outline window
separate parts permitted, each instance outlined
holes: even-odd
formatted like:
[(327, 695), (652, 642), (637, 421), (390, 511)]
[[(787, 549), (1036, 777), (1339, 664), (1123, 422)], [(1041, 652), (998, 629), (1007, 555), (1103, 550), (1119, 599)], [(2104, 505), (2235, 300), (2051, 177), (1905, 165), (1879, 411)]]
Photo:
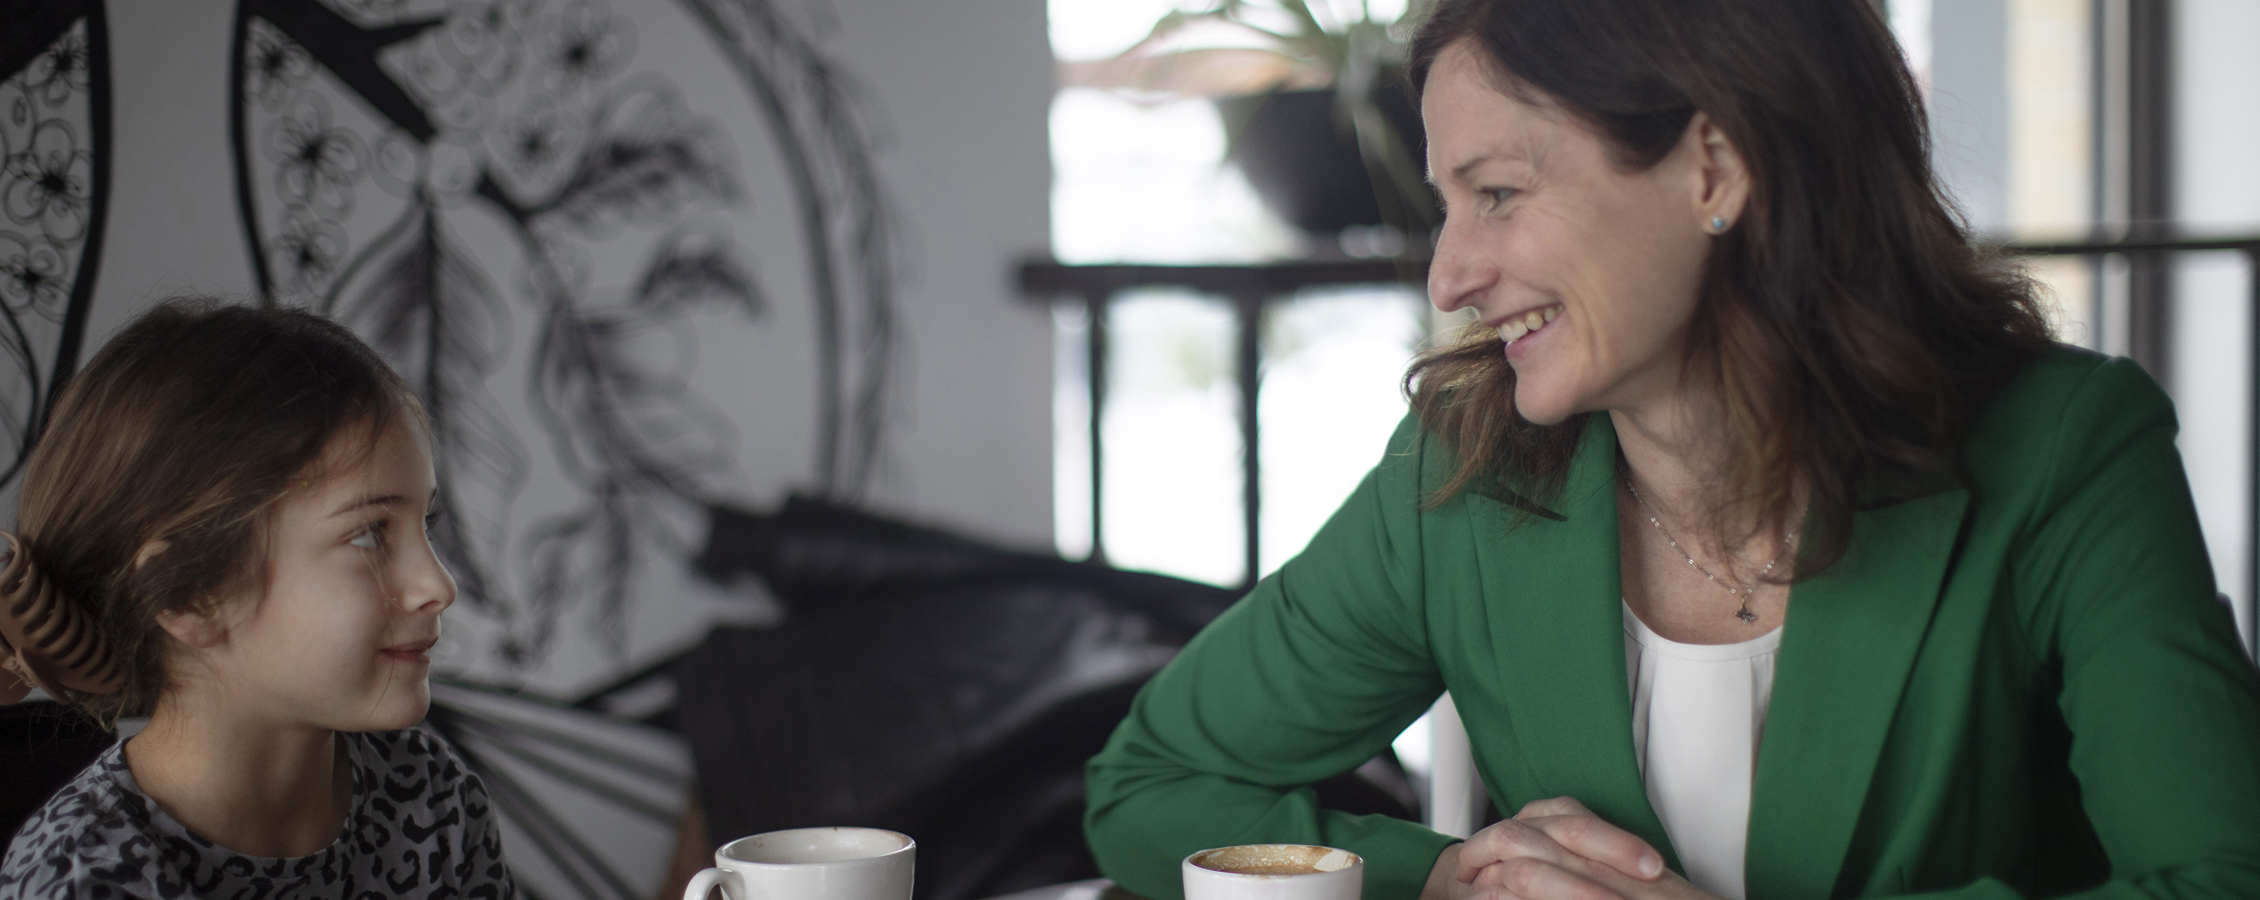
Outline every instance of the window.
[[(1092, 65), (1137, 43), (1172, 3), (1147, 0), (1052, 0), (1051, 31), (1064, 82), (1052, 111), (1054, 257), (1065, 263), (1227, 263), (1345, 254), (1339, 246), (1318, 246), (1267, 212), (1237, 170), (1225, 164), (1224, 123), (1208, 98), (1144, 97), (1078, 84)], [(1101, 543), (1109, 563), (1227, 585), (1252, 582), (1246, 561), (1236, 315), (1229, 299), (1171, 290), (1119, 294), (1108, 306), (1105, 406), (1099, 433), (1104, 450)], [(1376, 460), (1405, 407), (1396, 385), (1432, 326), (1424, 297), (1406, 288), (1312, 290), (1267, 302), (1260, 326), (1258, 577), (1297, 553)], [(1090, 318), (1085, 310), (1062, 305), (1058, 312), (1055, 400), (1055, 529), (1061, 554), (1079, 558), (1093, 550), (1087, 357)]]

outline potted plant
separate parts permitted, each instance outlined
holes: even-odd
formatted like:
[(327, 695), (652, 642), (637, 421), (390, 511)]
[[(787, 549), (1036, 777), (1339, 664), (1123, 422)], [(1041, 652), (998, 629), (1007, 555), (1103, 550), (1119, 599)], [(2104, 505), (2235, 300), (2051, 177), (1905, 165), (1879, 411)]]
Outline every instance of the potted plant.
[(1388, 226), (1419, 246), (1441, 219), (1423, 176), (1421, 125), (1405, 71), (1407, 27), (1419, 17), (1411, 10), (1398, 22), (1376, 18), (1370, 0), (1205, 0), (1205, 6), (1175, 9), (1158, 20), (1145, 39), (1106, 64), (1094, 80), (1120, 87), (1217, 98), (1226, 125), (1228, 158), (1240, 167), (1265, 204), (1291, 224), (1313, 235), (1334, 235), (1356, 226)]

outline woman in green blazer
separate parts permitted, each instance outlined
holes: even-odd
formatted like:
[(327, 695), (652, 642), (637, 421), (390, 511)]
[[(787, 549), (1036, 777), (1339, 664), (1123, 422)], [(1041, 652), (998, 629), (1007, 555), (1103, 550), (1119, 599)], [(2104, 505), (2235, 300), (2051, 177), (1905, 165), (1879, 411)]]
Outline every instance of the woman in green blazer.
[[(1369, 898), (1595, 900), (1711, 897), (1793, 900), (1937, 893), (1961, 897), (2260, 897), (2260, 683), (2216, 597), (2164, 394), (2134, 365), (2051, 344), (2029, 284), (1972, 247), (1934, 189), (1913, 85), (1867, 0), (1442, 0), (1413, 46), (1432, 175), (1447, 206), (1429, 284), (1440, 309), (1475, 309), (1483, 330), (1418, 362), (1410, 378), (1415, 408), (1378, 465), (1307, 549), (1206, 630), (1147, 689), (1089, 772), (1088, 838), (1106, 873), (1138, 894), (1178, 897), (1177, 860), (1204, 847), (1260, 842), (1319, 842), (1364, 854)], [(1411, 822), (1318, 809), (1308, 785), (1370, 759), (1447, 688), (1454, 696), (1491, 798), (1519, 814), (1461, 843)], [(1639, 635), (1676, 647), (1767, 645), (1770, 671), (1738, 699), (1760, 724), (1716, 770), (1749, 786), (1710, 808), (1658, 805), (1689, 787), (1677, 740), (1704, 733), (1657, 691)]]

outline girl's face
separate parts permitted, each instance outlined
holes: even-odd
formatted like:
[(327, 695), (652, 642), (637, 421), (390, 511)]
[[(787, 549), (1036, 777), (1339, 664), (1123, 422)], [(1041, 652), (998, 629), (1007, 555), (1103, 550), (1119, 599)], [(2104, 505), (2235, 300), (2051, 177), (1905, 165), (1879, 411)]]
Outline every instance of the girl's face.
[(1614, 167), (1604, 142), (1562, 110), (1523, 102), (1502, 92), (1480, 52), (1464, 39), (1441, 52), (1424, 87), (1423, 112), (1429, 144), (1428, 168), (1447, 208), (1428, 279), (1432, 303), (1445, 313), (1471, 307), (1485, 325), (1501, 329), (1502, 349), (1517, 375), (1515, 404), (1523, 418), (1548, 425), (1579, 412), (1635, 406), (1675, 388), (1710, 241), (1703, 224), (1712, 214), (1738, 214), (1739, 198), (1721, 198), (1706, 177), (1701, 121), (1660, 164), (1631, 174)]
[(428, 653), (440, 634), (440, 615), (455, 600), (456, 586), (433, 552), (425, 527), (435, 499), (434, 471), (426, 438), (412, 426), (395, 422), (364, 457), (365, 434), (350, 431), (333, 440), (325, 458), (326, 478), (297, 488), (277, 505), (272, 523), (268, 582), (263, 593), (234, 600), (219, 612), (225, 636), (199, 654), (228, 707), (276, 724), (308, 725), (340, 731), (395, 730), (421, 721), (428, 707)]

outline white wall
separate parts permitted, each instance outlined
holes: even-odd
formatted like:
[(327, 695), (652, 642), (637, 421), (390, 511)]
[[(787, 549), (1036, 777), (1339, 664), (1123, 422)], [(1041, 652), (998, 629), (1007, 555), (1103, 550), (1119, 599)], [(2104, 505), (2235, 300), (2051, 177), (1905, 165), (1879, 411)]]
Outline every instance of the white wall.
[[(236, 214), (227, 135), (226, 94), (232, 3), (227, 0), (123, 0), (110, 4), (109, 17), (113, 80), (112, 193), (101, 268), (88, 330), (91, 341), (111, 333), (154, 298), (182, 292), (206, 291), (235, 295), (249, 294), (252, 278)], [(91, 342), (80, 359), (92, 355)]]
[(1011, 264), (1048, 246), (1051, 177), (1047, 122), (1053, 90), (1053, 63), (1046, 30), (1044, 0), (952, 0), (946, 3), (893, 0), (830, 0), (838, 22), (836, 47), (874, 98), (887, 123), (881, 162), (890, 188), (909, 220), (911, 293), (903, 305), (910, 355), (901, 386), (908, 406), (898, 432), (895, 475), (883, 484), (879, 504), (933, 521), (958, 524), (1028, 548), (1051, 547), (1051, 314), (1015, 295)]
[[(1010, 264), (1045, 247), (1048, 235), (1049, 181), (1046, 117), (1053, 82), (1042, 0), (955, 0), (947, 4), (885, 0), (785, 1), (858, 91), (876, 136), (879, 174), (904, 238), (898, 318), (901, 351), (885, 462), (870, 494), (874, 507), (1021, 545), (1046, 548), (1051, 537), (1050, 314), (1014, 296)], [(99, 341), (155, 299), (186, 290), (247, 297), (253, 283), (236, 206), (228, 136), (228, 57), (234, 4), (228, 0), (112, 0), (110, 14), (115, 90), (114, 192), (89, 340)], [(680, 570), (655, 574), (629, 621), (628, 658), (609, 655), (589, 618), (569, 613), (552, 662), (512, 676), (486, 662), (493, 630), (459, 614), (448, 667), (569, 696), (695, 640), (713, 618), (764, 616), (760, 599), (703, 586)], [(773, 416), (704, 372), (695, 379), (732, 418), (742, 448), (805, 444), (791, 410)], [(814, 480), (798, 456), (789, 466), (748, 459), (731, 496), (763, 506)], [(670, 45), (680, 26), (649, 25), (635, 51), (644, 60), (712, 49)], [(561, 484), (538, 461), (520, 510), (545, 508), (544, 485)], [(688, 21), (668, 0), (610, 0), (612, 11), (635, 14), (646, 4), (669, 7), (653, 20)], [(734, 365), (732, 348), (708, 343), (698, 363), (705, 370)], [(522, 404), (523, 385), (502, 376), (493, 392), (506, 403)], [(749, 247), (754, 258), (790, 257), (797, 249)], [(621, 281), (635, 274), (596, 271), (591, 281)], [(762, 150), (742, 137), (735, 148), (742, 157)], [(538, 459), (550, 451), (536, 439), (527, 448)]]

